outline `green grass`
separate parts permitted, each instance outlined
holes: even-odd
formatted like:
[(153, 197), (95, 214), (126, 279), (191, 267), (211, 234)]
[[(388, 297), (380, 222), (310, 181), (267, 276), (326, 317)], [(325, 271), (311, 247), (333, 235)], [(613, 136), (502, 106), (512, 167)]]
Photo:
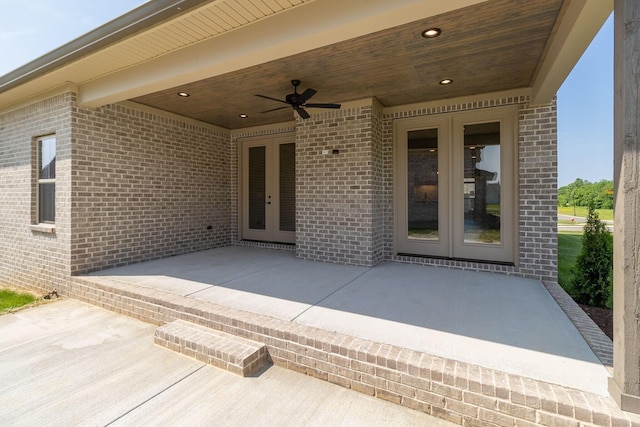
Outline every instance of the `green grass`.
[[(566, 207), (558, 207), (558, 213), (560, 214), (586, 218), (588, 215), (588, 211), (587, 207), (577, 206), (575, 208), (575, 215), (573, 206), (568, 206)], [(596, 209), (600, 219), (603, 220), (613, 220), (613, 209)]]
[(9, 290), (0, 289), (0, 312), (3, 312), (30, 304), (36, 301), (36, 297), (28, 293), (21, 293)]
[(582, 232), (558, 232), (558, 282), (568, 294), (572, 295), (571, 288), (571, 282), (572, 274), (571, 270), (575, 263), (576, 259), (582, 248)]

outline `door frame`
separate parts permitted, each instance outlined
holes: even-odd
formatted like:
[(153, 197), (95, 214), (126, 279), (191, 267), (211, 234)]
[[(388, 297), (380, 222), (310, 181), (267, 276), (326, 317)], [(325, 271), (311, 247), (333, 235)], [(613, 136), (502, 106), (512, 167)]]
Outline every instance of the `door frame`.
[[(290, 243), (295, 243), (295, 231), (279, 231), (279, 216), (265, 212), (266, 220), (265, 230), (248, 229), (248, 206), (247, 202), (248, 192), (248, 180), (246, 174), (248, 170), (248, 160), (247, 151), (250, 147), (267, 146), (266, 153), (266, 191), (269, 192), (269, 188), (275, 188), (279, 182), (279, 151), (272, 148), (284, 144), (295, 143), (295, 132), (243, 138), (238, 138), (238, 232), (239, 240), (255, 240), (267, 242)], [(279, 195), (271, 198), (270, 211), (275, 212), (280, 210)]]
[[(394, 201), (394, 234), (393, 245), (394, 253), (412, 254), (437, 258), (494, 262), (517, 265), (518, 261), (519, 234), (518, 161), (518, 105), (499, 107), (401, 119), (394, 121), (393, 177)], [(461, 126), (465, 123), (473, 124), (486, 122), (501, 122), (501, 173), (506, 178), (501, 180), (501, 195), (505, 200), (501, 201), (501, 226), (502, 242), (495, 246), (464, 242), (461, 220), (463, 213), (461, 205), (464, 201), (455, 199), (463, 193), (464, 180), (462, 176), (457, 176), (464, 168), (458, 164), (462, 159), (461, 155), (463, 144)], [(447, 232), (439, 232), (439, 240), (428, 240), (410, 239), (407, 234), (408, 215), (407, 150), (407, 135), (409, 131), (438, 128), (438, 170), (447, 173), (439, 173), (438, 192), (438, 226)], [(482, 256), (477, 256), (480, 249)]]

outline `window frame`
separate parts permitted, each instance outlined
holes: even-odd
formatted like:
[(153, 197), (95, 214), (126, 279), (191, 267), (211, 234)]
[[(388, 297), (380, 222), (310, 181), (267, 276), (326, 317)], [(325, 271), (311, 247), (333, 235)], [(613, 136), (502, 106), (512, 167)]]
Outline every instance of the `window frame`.
[[(41, 136), (36, 138), (36, 160), (35, 164), (36, 170), (36, 195), (35, 202), (36, 224), (52, 225), (55, 224), (56, 208), (55, 200), (56, 174), (55, 166), (57, 155), (57, 139), (55, 134), (48, 134), (50, 135)], [(43, 169), (42, 161), (43, 159), (43, 142), (53, 140), (53, 154), (54, 164), (52, 177), (42, 178), (41, 173)], [(53, 216), (53, 220), (44, 219), (42, 212), (43, 197), (42, 186), (44, 185), (53, 185), (53, 198), (51, 202), (53, 205), (51, 208)]]

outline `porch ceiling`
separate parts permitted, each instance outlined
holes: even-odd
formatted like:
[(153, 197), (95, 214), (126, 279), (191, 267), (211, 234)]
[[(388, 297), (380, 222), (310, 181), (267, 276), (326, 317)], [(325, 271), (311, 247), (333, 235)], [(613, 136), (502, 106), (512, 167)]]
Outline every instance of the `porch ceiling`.
[[(285, 105), (253, 96), (261, 94), (281, 99), (292, 90), (290, 79), (300, 79), (302, 91), (309, 86), (319, 91), (310, 102), (342, 102), (374, 97), (387, 107), (527, 87), (531, 86), (563, 5), (563, 0), (491, 0), (482, 3), (424, 19), (251, 67), (133, 98), (136, 102), (231, 129), (288, 121), (295, 118), (290, 108), (267, 113), (260, 112)], [(420, 32), (429, 27), (441, 28), (443, 35), (434, 39), (423, 39)], [(446, 86), (438, 84), (444, 78), (452, 78), (453, 84)], [(192, 95), (186, 99), (176, 96), (180, 90)], [(241, 113), (249, 115), (244, 119), (238, 117)]]

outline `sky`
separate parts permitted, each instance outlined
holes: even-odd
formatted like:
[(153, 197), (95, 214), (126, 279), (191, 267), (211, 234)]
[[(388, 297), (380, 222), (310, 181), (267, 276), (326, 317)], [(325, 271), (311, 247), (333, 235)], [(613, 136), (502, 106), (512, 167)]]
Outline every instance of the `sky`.
[[(610, 17), (575, 67), (558, 92), (558, 160), (559, 164), (558, 185), (564, 186), (579, 178), (594, 182), (604, 179), (613, 180), (613, 17)], [(146, 0), (0, 0), (1, 9), (5, 11), (0, 17), (0, 77), (127, 12), (144, 3)]]

